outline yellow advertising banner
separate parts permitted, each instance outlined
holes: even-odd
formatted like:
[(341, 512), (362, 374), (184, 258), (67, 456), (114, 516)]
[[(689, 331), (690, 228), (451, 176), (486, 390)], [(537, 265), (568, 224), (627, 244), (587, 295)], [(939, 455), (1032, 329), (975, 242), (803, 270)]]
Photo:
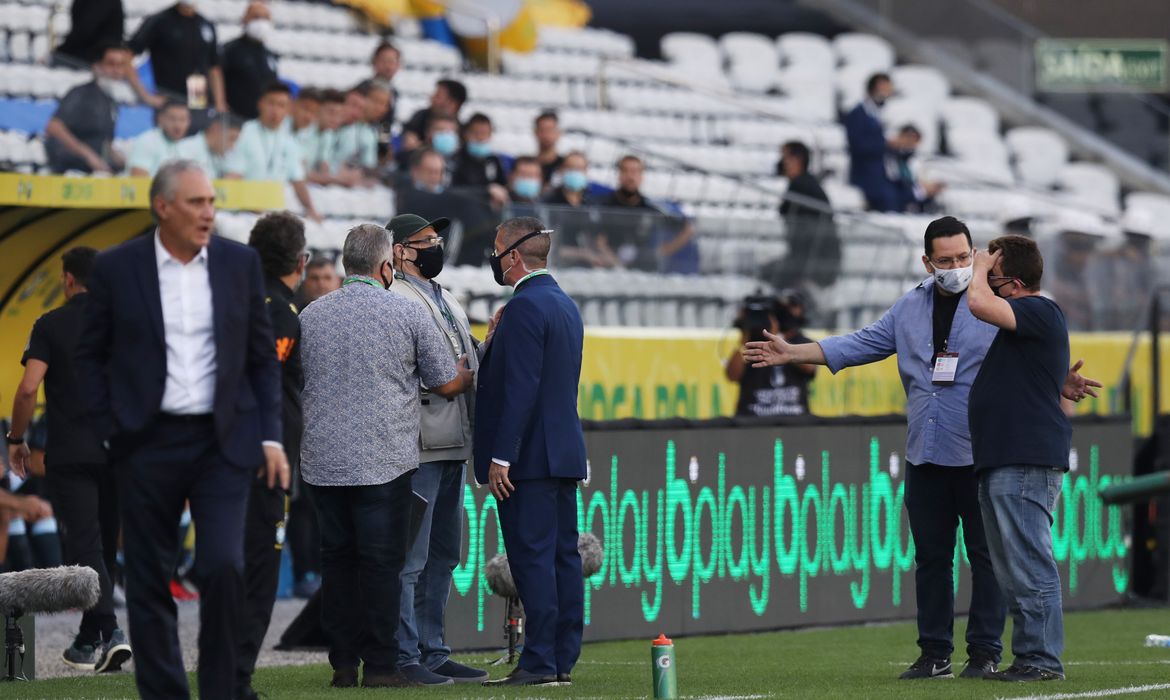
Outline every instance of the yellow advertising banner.
[[(15, 173), (0, 173), (0, 206), (42, 207), (48, 208), (127, 209), (149, 209), (150, 178), (105, 178), (27, 175)], [(216, 180), (217, 208), (263, 211), (284, 208), (284, 190), (280, 182), (248, 182), (233, 180)]]

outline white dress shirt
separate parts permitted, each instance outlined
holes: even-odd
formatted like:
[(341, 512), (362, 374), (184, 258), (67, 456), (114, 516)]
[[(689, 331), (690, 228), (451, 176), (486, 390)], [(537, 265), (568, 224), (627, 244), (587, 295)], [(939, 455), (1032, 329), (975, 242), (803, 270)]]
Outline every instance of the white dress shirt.
[(183, 264), (165, 249), (156, 229), (154, 237), (165, 339), (167, 373), (161, 407), (162, 412), (177, 415), (212, 414), (214, 403), (217, 364), (211, 287), (209, 278), (207, 247), (203, 248), (190, 262)]

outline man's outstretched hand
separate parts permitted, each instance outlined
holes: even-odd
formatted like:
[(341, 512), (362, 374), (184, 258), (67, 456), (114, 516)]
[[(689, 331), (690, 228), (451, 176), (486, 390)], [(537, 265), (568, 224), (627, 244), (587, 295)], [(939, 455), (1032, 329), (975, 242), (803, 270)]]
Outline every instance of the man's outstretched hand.
[(1074, 402), (1078, 402), (1086, 396), (1097, 397), (1096, 389), (1103, 386), (1099, 381), (1079, 375), (1079, 370), (1084, 364), (1083, 358), (1076, 362), (1070, 369), (1065, 379), (1061, 392), (1062, 397)]
[(792, 346), (780, 335), (764, 330), (765, 341), (750, 341), (744, 345), (743, 356), (746, 363), (755, 368), (788, 364), (793, 361)]

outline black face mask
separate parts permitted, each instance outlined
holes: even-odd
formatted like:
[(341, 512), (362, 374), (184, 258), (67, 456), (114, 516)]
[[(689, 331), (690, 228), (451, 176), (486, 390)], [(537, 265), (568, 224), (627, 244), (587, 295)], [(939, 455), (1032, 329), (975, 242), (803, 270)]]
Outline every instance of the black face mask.
[(502, 258), (527, 240), (541, 234), (551, 233), (551, 230), (537, 230), (523, 236), (499, 254), (497, 255), (493, 253), (489, 250), (488, 258), (495, 282), (501, 286), (508, 286), (504, 277), (505, 273), (502, 266)]
[(412, 261), (419, 270), (421, 275), (427, 279), (432, 279), (440, 274), (443, 269), (445, 260), (443, 246), (436, 245), (428, 248), (413, 248), (416, 252), (416, 258)]

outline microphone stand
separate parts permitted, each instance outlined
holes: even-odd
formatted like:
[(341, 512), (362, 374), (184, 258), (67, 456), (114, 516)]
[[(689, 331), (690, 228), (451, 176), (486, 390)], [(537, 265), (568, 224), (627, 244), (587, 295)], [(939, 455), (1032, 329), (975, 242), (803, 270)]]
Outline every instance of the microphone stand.
[[(17, 621), (23, 614), (22, 610), (14, 607), (5, 611), (5, 635), (6, 675), (2, 680), (7, 682), (18, 681), (29, 681), (24, 673), (23, 666), (26, 653), (23, 636), (23, 632)], [(20, 672), (17, 676), (16, 667), (18, 654), (20, 661)]]
[(520, 638), (523, 633), (523, 621), (521, 604), (517, 597), (507, 597), (504, 631), (508, 646), (507, 647), (506, 654), (488, 664), (494, 666), (505, 664), (513, 665), (516, 661)]

